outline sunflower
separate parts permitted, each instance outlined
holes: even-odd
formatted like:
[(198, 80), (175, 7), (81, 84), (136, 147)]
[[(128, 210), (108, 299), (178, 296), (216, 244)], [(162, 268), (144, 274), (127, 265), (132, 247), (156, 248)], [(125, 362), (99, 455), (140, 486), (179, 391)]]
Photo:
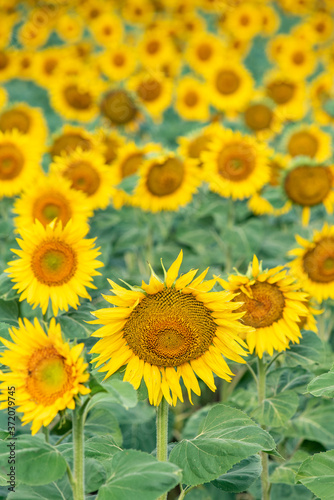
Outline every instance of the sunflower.
[(120, 89), (114, 89), (106, 93), (101, 100), (100, 107), (101, 114), (108, 120), (109, 124), (118, 127), (122, 126), (125, 128), (132, 129), (136, 128), (137, 120), (139, 116), (139, 110), (137, 107), (131, 94), (124, 89), (118, 88)]
[(32, 143), (31, 139), (28, 135), (24, 135), (13, 129), (12, 131), (0, 132), (0, 196), (12, 196), (21, 192), (28, 182), (36, 178), (41, 173), (40, 164), (40, 153), (37, 147)]
[(127, 177), (137, 173), (150, 153), (157, 153), (161, 151), (161, 147), (159, 144), (151, 143), (142, 146), (138, 146), (133, 142), (126, 142), (121, 149), (112, 166), (113, 178), (113, 182), (116, 186), (118, 184)]
[(69, 53), (68, 50), (61, 47), (50, 47), (45, 49), (38, 52), (35, 56), (35, 65), (34, 78), (38, 84), (44, 87), (49, 88), (55, 78), (64, 59), (69, 57)]
[(84, 128), (70, 125), (66, 123), (59, 133), (54, 135), (52, 139), (52, 143), (49, 147), (49, 153), (52, 158), (59, 156), (68, 154), (74, 151), (78, 148), (84, 151), (86, 151), (94, 149), (94, 145), (95, 143), (93, 135)]
[(192, 270), (177, 278), (182, 259), (182, 250), (178, 257), (165, 274), (164, 282), (160, 281), (152, 270), (149, 284), (142, 282), (141, 288), (126, 289), (109, 280), (114, 296), (103, 296), (107, 301), (115, 306), (99, 310), (93, 313), (98, 319), (91, 322), (104, 325), (92, 335), (101, 338), (93, 348), (91, 352), (99, 355), (93, 360), (100, 371), (107, 372), (105, 379), (127, 364), (123, 380), (130, 382), (137, 390), (143, 377), (148, 390), (150, 403), (157, 406), (164, 395), (169, 404), (175, 405), (178, 399), (183, 400), (180, 382), (181, 376), (191, 401), (191, 391), (200, 396), (200, 390), (196, 376), (197, 374), (212, 391), (216, 390), (213, 373), (230, 382), (232, 373), (222, 355), (237, 362), (244, 362), (242, 356), (246, 356), (240, 334), (246, 335), (250, 330), (238, 321), (242, 315), (234, 310), (239, 309), (240, 303), (231, 301), (234, 296), (227, 292), (210, 292), (216, 280), (203, 281), (207, 270), (194, 279), (197, 270)]
[(127, 0), (123, 6), (122, 11), (122, 18), (128, 22), (132, 24), (136, 24), (147, 25), (152, 22), (155, 12), (153, 2), (146, 0)]
[(162, 64), (164, 62), (178, 56), (171, 40), (164, 30), (158, 29), (152, 29), (145, 31), (138, 43), (138, 58), (143, 67), (155, 67)]
[(223, 45), (220, 38), (210, 33), (204, 31), (195, 34), (190, 40), (185, 55), (185, 59), (192, 69), (204, 75), (206, 75), (209, 69), (219, 63), (223, 49)]
[(65, 13), (58, 17), (56, 24), (55, 29), (60, 38), (64, 41), (71, 43), (76, 42), (82, 38), (84, 27), (84, 23), (81, 17), (77, 15), (67, 14)]
[(15, 52), (13, 50), (1, 49), (0, 50), (0, 82), (5, 82), (9, 80), (15, 76), (16, 64)]
[(163, 113), (170, 104), (172, 99), (172, 94), (173, 84), (171, 79), (167, 78), (161, 73), (152, 74), (152, 71), (143, 71), (129, 80), (127, 84), (128, 88), (136, 94), (138, 100), (144, 108), (152, 117), (155, 121), (160, 121)]
[(249, 102), (243, 111), (243, 119), (246, 126), (250, 132), (254, 133), (259, 140), (267, 140), (281, 131), (283, 121), (278, 113), (274, 102), (271, 100), (265, 97), (260, 96), (256, 96)]
[(64, 156), (55, 157), (53, 162), (50, 167), (50, 171), (61, 176), (70, 181), (72, 189), (78, 190), (84, 194), (86, 199), (85, 203), (90, 210), (94, 210), (98, 208), (106, 208), (109, 202), (110, 194), (110, 187), (114, 184), (112, 172), (105, 163), (102, 154), (98, 151), (86, 151), (79, 148)]
[(15, 60), (15, 71), (13, 76), (22, 79), (26, 79), (30, 80), (35, 78), (36, 70), (36, 52), (30, 49), (31, 50), (19, 50), (14, 54)]
[(331, 146), (331, 136), (319, 128), (315, 123), (311, 125), (298, 125), (289, 130), (284, 136), (282, 140), (282, 147), (291, 157), (302, 156), (306, 156), (314, 159), (320, 162), (326, 160), (331, 157), (332, 153)]
[(233, 300), (244, 302), (240, 310), (246, 313), (241, 320), (243, 324), (255, 328), (244, 336), (251, 354), (255, 351), (259, 358), (262, 358), (264, 352), (268, 352), (271, 357), (274, 350), (281, 352), (289, 348), (289, 341), (299, 344), (301, 336), (300, 329), (298, 325), (301, 319), (310, 313), (304, 303), (307, 299), (307, 294), (300, 291), (300, 286), (282, 265), (263, 272), (255, 254), (246, 276), (238, 275), (230, 275), (227, 281), (217, 278), (218, 282), (226, 289), (237, 295)]
[(99, 248), (94, 248), (94, 239), (84, 239), (88, 230), (87, 225), (75, 225), (70, 221), (63, 227), (61, 222), (56, 224), (55, 220), (45, 227), (37, 219), (34, 225), (20, 231), (21, 239), (16, 239), (21, 249), (12, 251), (17, 254), (19, 258), (8, 263), (10, 267), (5, 270), (15, 284), (13, 288), (17, 290), (20, 295), (20, 301), (25, 300), (35, 308), (39, 304), (44, 315), (46, 313), (50, 298), (54, 315), (58, 314), (58, 309), (67, 311), (70, 305), (76, 309), (79, 304), (79, 297), (91, 299), (85, 288), (97, 288), (92, 284), (93, 276), (100, 275), (96, 269), (104, 265), (95, 258), (100, 254)]
[(178, 137), (177, 141), (180, 145), (178, 151), (181, 156), (186, 158), (188, 157), (197, 160), (197, 165), (200, 167), (204, 166), (201, 158), (203, 151), (207, 151), (209, 145), (215, 136), (215, 129), (220, 127), (216, 122), (206, 127), (203, 127), (200, 131), (194, 132), (191, 135), (187, 136)]
[(112, 46), (113, 44), (117, 44), (122, 41), (123, 33), (123, 25), (120, 17), (109, 12), (108, 13), (104, 13), (90, 23), (89, 28), (91, 32), (97, 43), (105, 47)]
[(280, 33), (274, 37), (269, 40), (266, 45), (266, 53), (269, 60), (271, 62), (276, 64), (279, 57), (284, 53), (286, 48), (289, 44), (290, 36), (287, 34)]
[(179, 81), (176, 92), (177, 95), (175, 105), (176, 110), (182, 119), (188, 120), (207, 121), (210, 115), (209, 108), (209, 98), (206, 91), (206, 85), (202, 83), (198, 80), (190, 76), (185, 76)]
[(312, 104), (313, 109), (314, 121), (321, 125), (327, 125), (333, 123), (334, 119), (332, 115), (326, 109), (326, 103), (331, 101), (334, 96), (334, 90), (332, 72), (326, 72), (320, 73), (312, 82), (310, 86), (310, 96)]
[(307, 111), (306, 87), (304, 82), (296, 79), (291, 74), (276, 70), (270, 72), (265, 75), (264, 84), (264, 89), (265, 95), (275, 103), (277, 113), (284, 119), (297, 121), (304, 117)]
[(309, 27), (313, 32), (317, 43), (321, 43), (326, 42), (333, 36), (334, 26), (333, 17), (327, 12), (323, 12), (320, 11), (312, 13), (308, 21)]
[(43, 25), (39, 26), (32, 20), (30, 19), (21, 25), (18, 31), (17, 38), (19, 42), (24, 48), (31, 49), (36, 49), (44, 45), (47, 41), (50, 35), (50, 31), (48, 25)]
[(113, 164), (118, 156), (120, 151), (125, 147), (126, 139), (120, 134), (116, 131), (107, 131), (103, 128), (96, 131), (94, 137), (94, 143), (96, 143), (96, 147), (100, 150), (104, 158), (105, 164), (109, 165)]
[(289, 254), (296, 257), (290, 264), (291, 270), (300, 281), (305, 291), (309, 293), (311, 297), (314, 297), (319, 303), (329, 298), (334, 298), (334, 226), (325, 223), (321, 231), (315, 230), (312, 236), (312, 242), (297, 235), (296, 240), (302, 248), (297, 248), (290, 251)]
[(295, 79), (303, 80), (314, 72), (317, 61), (317, 55), (311, 44), (304, 40), (302, 44), (298, 37), (289, 37), (289, 43), (284, 48), (282, 52), (278, 54), (277, 61), (278, 64), (283, 71), (288, 74), (293, 74)]
[(262, 27), (262, 22), (261, 13), (256, 5), (255, 5), (250, 2), (243, 2), (228, 11), (225, 22), (226, 30), (233, 34), (237, 33), (238, 38), (248, 40), (252, 39), (258, 34), (260, 34)]
[(33, 183), (29, 184), (21, 195), (15, 202), (13, 211), (17, 216), (14, 221), (18, 229), (32, 226), (37, 218), (45, 227), (56, 218), (64, 227), (71, 218), (74, 225), (81, 226), (85, 225), (92, 212), (87, 205), (85, 196), (79, 191), (71, 188), (70, 181), (58, 175), (51, 174), (47, 176), (41, 176)]
[(208, 82), (208, 92), (211, 97), (212, 104), (218, 109), (224, 111), (228, 114), (233, 115), (244, 109), (247, 104), (250, 100), (253, 92), (253, 80), (251, 75), (241, 63), (237, 61), (229, 61), (215, 65), (211, 72), (207, 78)]
[(9, 331), (13, 342), (0, 338), (1, 342), (8, 348), (0, 355), (1, 363), (10, 371), (0, 372), (1, 388), (1, 399), (0, 409), (6, 409), (8, 405), (8, 387), (14, 386), (17, 411), (23, 413), (22, 425), (32, 422), (31, 432), (34, 436), (42, 426), (48, 426), (60, 410), (75, 409), (75, 401), (78, 396), (87, 394), (91, 391), (84, 384), (88, 381), (87, 364), (81, 356), (84, 344), (79, 344), (71, 348), (69, 344), (62, 340), (61, 328), (52, 317), (46, 334), (36, 318), (33, 325), (25, 318), (23, 322), (19, 317), (19, 327), (12, 327)]
[(188, 158), (184, 160), (178, 157), (173, 153), (168, 153), (145, 161), (139, 172), (140, 176), (139, 182), (133, 194), (133, 204), (145, 210), (156, 212), (163, 210), (176, 210), (190, 202), (201, 181), (201, 177), (196, 160)]
[(279, 29), (280, 23), (280, 19), (274, 8), (272, 6), (263, 4), (259, 8), (259, 13), (261, 20), (261, 36), (272, 36)]
[(0, 131), (5, 132), (16, 129), (22, 134), (28, 134), (34, 142), (37, 148), (39, 147), (41, 151), (43, 151), (48, 133), (47, 125), (42, 112), (39, 108), (34, 108), (24, 103), (16, 103), (1, 112), (0, 117)]
[(0, 110), (5, 107), (6, 104), (8, 100), (8, 95), (5, 89), (0, 87)]
[(133, 52), (132, 48), (125, 44), (118, 44), (110, 47), (99, 56), (98, 60), (100, 69), (110, 80), (117, 81), (124, 80), (134, 73), (137, 65), (137, 60)]
[(251, 196), (261, 189), (269, 180), (270, 176), (270, 172), (268, 164), (268, 160), (270, 152), (266, 146), (250, 136), (242, 135), (239, 131), (235, 132), (229, 129), (216, 128), (216, 136), (208, 146), (208, 150), (203, 152), (201, 157), (210, 189), (225, 197), (231, 197), (234, 199), (242, 199)]

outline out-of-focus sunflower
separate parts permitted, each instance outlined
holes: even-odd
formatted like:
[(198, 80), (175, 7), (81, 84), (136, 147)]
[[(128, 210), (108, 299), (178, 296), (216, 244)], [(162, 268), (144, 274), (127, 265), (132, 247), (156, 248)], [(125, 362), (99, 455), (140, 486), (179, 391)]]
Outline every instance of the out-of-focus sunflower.
[(34, 325), (24, 318), (24, 323), (19, 317), (19, 327), (13, 327), (9, 330), (12, 342), (2, 338), (0, 340), (7, 349), (0, 354), (2, 364), (6, 367), (5, 371), (0, 372), (1, 388), (1, 400), (0, 409), (6, 409), (8, 405), (8, 387), (14, 386), (17, 411), (24, 414), (21, 420), (23, 425), (32, 422), (31, 431), (33, 435), (43, 426), (48, 426), (60, 410), (75, 409), (75, 398), (91, 391), (84, 385), (88, 380), (87, 364), (81, 356), (84, 344), (79, 344), (71, 348), (67, 343), (63, 342), (60, 325), (52, 318), (46, 334), (35, 317)]
[(291, 14), (300, 15), (306, 15), (312, 13), (316, 10), (316, 0), (279, 0), (279, 3), (282, 8), (287, 12)]
[(137, 127), (140, 115), (139, 110), (131, 94), (125, 90), (120, 88), (116, 88), (106, 93), (101, 100), (100, 107), (101, 114), (105, 117), (109, 124), (118, 127), (122, 126), (126, 129), (133, 130)]
[(172, 42), (165, 32), (157, 29), (146, 30), (138, 43), (138, 58), (143, 67), (156, 67), (176, 56), (175, 52), (176, 52)]
[(229, 129), (216, 128), (216, 136), (208, 146), (207, 150), (202, 153), (201, 157), (205, 171), (204, 174), (209, 184), (210, 189), (225, 197), (231, 197), (234, 199), (243, 199), (251, 196), (261, 189), (268, 181), (270, 177), (270, 173), (268, 162), (270, 151), (266, 146), (250, 136), (242, 135), (239, 131), (235, 132)]
[(287, 34), (280, 33), (273, 37), (267, 42), (266, 49), (266, 53), (268, 58), (271, 62), (276, 64), (278, 59), (284, 52), (289, 43), (290, 36)]
[(184, 160), (170, 153), (145, 161), (140, 171), (140, 179), (133, 195), (133, 203), (144, 210), (155, 212), (163, 210), (176, 210), (190, 202), (201, 181), (199, 172), (196, 160), (188, 158)]
[(177, 86), (176, 93), (175, 108), (181, 117), (186, 120), (208, 121), (210, 115), (209, 108), (209, 97), (207, 93), (206, 85), (198, 80), (190, 76), (184, 76), (179, 82)]
[(120, 150), (122, 150), (126, 143), (126, 139), (118, 132), (114, 130), (109, 131), (103, 128), (97, 129), (94, 135), (94, 144), (101, 152), (104, 158), (104, 162), (108, 165), (112, 165), (115, 161), (119, 154)]
[(272, 357), (274, 350), (279, 352), (289, 349), (289, 342), (299, 343), (301, 336), (299, 325), (301, 318), (308, 315), (308, 311), (305, 305), (307, 294), (300, 291), (300, 284), (281, 265), (263, 272), (255, 254), (246, 276), (238, 275), (230, 275), (227, 281), (217, 278), (218, 282), (226, 289), (237, 294), (233, 300), (244, 302), (240, 310), (246, 312), (240, 321), (244, 324), (255, 329), (244, 336), (251, 354), (255, 351), (260, 359), (266, 351)]
[(10, 267), (5, 270), (15, 284), (13, 287), (20, 295), (19, 301), (25, 300), (35, 308), (38, 304), (45, 315), (51, 299), (53, 314), (57, 315), (59, 310), (67, 311), (70, 306), (76, 309), (79, 304), (79, 297), (91, 299), (85, 288), (97, 288), (92, 284), (93, 276), (101, 275), (96, 269), (104, 265), (95, 258), (100, 255), (99, 248), (94, 247), (95, 239), (85, 239), (88, 230), (87, 225), (74, 225), (70, 220), (63, 229), (61, 222), (56, 224), (55, 220), (45, 227), (37, 220), (34, 225), (20, 230), (20, 238), (16, 239), (21, 249), (12, 249), (18, 258), (8, 263)]
[(116, 372), (121, 366), (126, 365), (124, 380), (130, 382), (137, 390), (143, 378), (148, 390), (150, 404), (159, 405), (163, 396), (171, 406), (176, 404), (178, 398), (183, 401), (180, 379), (182, 378), (191, 402), (191, 393), (201, 394), (196, 375), (213, 391), (216, 390), (213, 373), (230, 382), (232, 373), (222, 355), (237, 362), (244, 362), (242, 356), (246, 354), (243, 349), (244, 343), (238, 334), (247, 334), (248, 328), (238, 321), (241, 315), (238, 311), (240, 303), (231, 301), (234, 296), (227, 292), (210, 292), (216, 280), (203, 281), (207, 270), (195, 278), (197, 270), (192, 270), (178, 278), (179, 269), (182, 261), (182, 251), (166, 273), (163, 283), (152, 270), (149, 284), (142, 282), (141, 288), (135, 290), (122, 287), (109, 280), (114, 295), (103, 296), (107, 301), (115, 306), (99, 310), (92, 313), (98, 318), (92, 322), (104, 325), (92, 335), (100, 338), (91, 352), (99, 355), (93, 359), (100, 371), (107, 372), (105, 379)]
[(69, 57), (68, 50), (61, 47), (50, 47), (40, 51), (35, 54), (35, 65), (34, 78), (36, 82), (40, 85), (44, 87), (49, 88), (52, 83), (55, 79), (63, 60)]
[(65, 226), (71, 218), (74, 225), (83, 226), (85, 225), (92, 212), (86, 202), (86, 197), (80, 192), (71, 188), (70, 181), (58, 175), (51, 174), (47, 176), (42, 175), (33, 183), (29, 184), (19, 198), (16, 200), (13, 211), (17, 216), (14, 220), (15, 224), (18, 229), (29, 227), (34, 224), (36, 219), (40, 221), (45, 226), (52, 222), (56, 218)]
[(6, 104), (8, 99), (8, 95), (5, 89), (0, 87), (0, 110), (5, 107)]
[(282, 139), (282, 147), (285, 151), (288, 154), (292, 157), (301, 156), (306, 156), (314, 159), (320, 162), (327, 160), (332, 155), (331, 144), (331, 136), (319, 128), (316, 124), (308, 125), (302, 125), (302, 124), (294, 127), (285, 133)]
[(321, 231), (315, 230), (311, 241), (296, 235), (296, 239), (298, 243), (302, 248), (295, 248), (288, 253), (296, 258), (290, 264), (291, 270), (301, 283), (304, 290), (308, 292), (310, 296), (315, 298), (319, 303), (329, 298), (334, 298), (334, 226), (325, 223)]
[(84, 27), (84, 23), (82, 18), (77, 15), (65, 13), (59, 17), (56, 22), (55, 29), (60, 38), (65, 42), (72, 43), (76, 42), (82, 38)]
[(19, 42), (24, 48), (31, 49), (36, 49), (43, 46), (47, 41), (50, 35), (50, 30), (48, 25), (46, 24), (39, 26), (29, 18), (25, 23), (21, 25), (18, 31), (17, 38)]
[(31, 138), (27, 135), (20, 134), (17, 130), (12, 130), (4, 133), (0, 131), (0, 196), (12, 196), (20, 193), (27, 184), (29, 182), (37, 177), (41, 174), (40, 163), (41, 160), (39, 148), (32, 144)]
[(116, 185), (120, 183), (125, 178), (138, 172), (146, 158), (151, 153), (156, 153), (162, 150), (160, 144), (150, 143), (140, 146), (131, 141), (126, 143), (121, 149), (112, 166), (113, 178), (113, 183)]
[(101, 15), (90, 23), (89, 28), (91, 32), (97, 43), (105, 47), (115, 45), (121, 42), (123, 35), (123, 25), (120, 17), (110, 12)]
[(193, 37), (189, 40), (186, 52), (185, 53), (185, 58), (192, 69), (201, 74), (206, 75), (209, 70), (217, 64), (219, 63), (223, 49), (223, 45), (221, 39), (211, 33), (205, 31), (203, 32), (195, 33)]
[(334, 26), (334, 22), (332, 16), (328, 12), (322, 11), (313, 12), (311, 16), (309, 17), (308, 22), (309, 29), (313, 32), (315, 39), (316, 43), (320, 43), (327, 42), (333, 36)]
[(109, 202), (111, 185), (114, 185), (112, 172), (110, 168), (105, 164), (104, 159), (101, 153), (95, 150), (84, 151), (79, 148), (64, 156), (55, 157), (53, 162), (50, 167), (50, 171), (63, 177), (69, 180), (72, 188), (81, 192), (86, 196), (86, 204), (89, 209), (94, 210), (98, 208), (106, 208)]
[(52, 136), (52, 143), (49, 147), (49, 153), (52, 158), (70, 153), (78, 148), (82, 149), (83, 151), (87, 151), (93, 149), (95, 141), (93, 135), (84, 128), (82, 127), (74, 126), (67, 124), (60, 131)]
[(25, 50), (17, 50), (14, 56), (15, 60), (15, 71), (12, 77), (23, 79), (35, 79), (36, 73), (36, 51), (29, 49)]
[(39, 108), (35, 108), (31, 107), (25, 103), (17, 103), (0, 112), (0, 131), (5, 132), (16, 129), (22, 134), (28, 134), (34, 142), (36, 149), (40, 148), (40, 151), (44, 151), (45, 144), (48, 133), (47, 125), (42, 112)]
[(314, 72), (317, 61), (317, 56), (315, 51), (311, 44), (306, 42), (302, 43), (298, 38), (290, 37), (289, 42), (281, 53), (278, 53), (277, 62), (284, 73), (293, 75), (295, 79), (303, 80)]
[(144, 71), (130, 79), (127, 83), (127, 87), (134, 92), (138, 100), (146, 111), (149, 113), (154, 120), (160, 121), (163, 113), (171, 103), (173, 84), (171, 79), (167, 78), (161, 73), (152, 74), (150, 71)]
[(267, 98), (261, 96), (257, 96), (252, 99), (243, 111), (243, 120), (249, 132), (253, 133), (260, 140), (267, 140), (281, 131), (283, 121), (277, 109), (274, 102)]
[(331, 101), (334, 97), (333, 72), (323, 72), (318, 75), (312, 82), (310, 85), (310, 95), (313, 111), (314, 119), (318, 124), (322, 125), (326, 125), (330, 124), (334, 122), (334, 118), (332, 114), (326, 109), (326, 104)]
[(99, 56), (99, 66), (102, 72), (112, 81), (120, 81), (125, 79), (134, 73), (138, 62), (132, 49), (127, 44), (119, 44), (110, 47)]
[(126, 0), (123, 5), (122, 10), (122, 18), (128, 22), (132, 24), (147, 25), (152, 22), (155, 12), (154, 3), (148, 0)]
[(15, 52), (12, 50), (4, 49), (0, 49), (0, 82), (5, 82), (9, 80), (15, 75), (16, 65), (16, 61)]
[(251, 2), (247, 2), (238, 3), (238, 5), (228, 10), (225, 22), (226, 29), (233, 34), (237, 33), (238, 38), (247, 40), (251, 39), (261, 32), (262, 26), (262, 22), (261, 13), (257, 7)]
[(259, 13), (261, 21), (261, 36), (272, 36), (279, 29), (280, 23), (280, 18), (274, 8), (270, 5), (263, 4), (255, 8), (259, 9)]
[(294, 78), (293, 73), (285, 73), (275, 70), (266, 74), (264, 80), (264, 92), (271, 100), (275, 102), (277, 111), (281, 117), (287, 120), (299, 120), (304, 117), (307, 111), (306, 87), (304, 82)]
[(203, 165), (201, 158), (203, 151), (208, 150), (208, 146), (215, 136), (215, 129), (220, 126), (215, 123), (210, 125), (192, 133), (191, 135), (178, 137), (178, 142), (180, 146), (178, 150), (179, 154), (183, 157), (187, 158), (188, 157), (196, 160), (199, 167), (202, 167)]

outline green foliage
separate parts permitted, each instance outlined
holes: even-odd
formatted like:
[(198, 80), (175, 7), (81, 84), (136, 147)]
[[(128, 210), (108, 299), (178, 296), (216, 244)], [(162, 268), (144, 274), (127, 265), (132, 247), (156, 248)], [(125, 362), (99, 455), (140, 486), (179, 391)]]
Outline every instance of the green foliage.
[(251, 414), (252, 417), (262, 425), (265, 425), (269, 427), (278, 427), (282, 426), (296, 413), (298, 406), (298, 397), (296, 393), (292, 391), (285, 391), (278, 394), (277, 396), (270, 398), (264, 400), (261, 406), (254, 410)]
[(300, 467), (296, 476), (296, 480), (304, 485), (322, 500), (333, 500), (334, 480), (334, 450), (331, 450), (324, 453), (315, 454), (304, 461)]
[(307, 387), (308, 392), (317, 397), (323, 396), (324, 397), (334, 397), (334, 367), (327, 373), (325, 373), (317, 377), (310, 382)]
[(241, 492), (247, 490), (252, 483), (260, 476), (262, 469), (261, 460), (259, 455), (254, 455), (234, 465), (232, 469), (225, 474), (222, 475), (212, 482), (213, 485), (221, 490), (231, 492)]

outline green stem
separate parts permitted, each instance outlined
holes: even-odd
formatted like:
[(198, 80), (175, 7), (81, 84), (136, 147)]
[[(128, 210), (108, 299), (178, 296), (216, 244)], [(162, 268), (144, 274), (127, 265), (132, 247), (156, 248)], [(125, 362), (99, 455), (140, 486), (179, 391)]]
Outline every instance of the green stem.
[(83, 434), (84, 424), (84, 420), (81, 407), (76, 407), (73, 413), (73, 418), (72, 422), (73, 430), (73, 450), (74, 462), (73, 466), (74, 478), (74, 500), (84, 500), (84, 438)]
[[(157, 459), (160, 461), (168, 461), (168, 414), (169, 406), (167, 402), (163, 396), (160, 404), (157, 409), (156, 425), (157, 439)], [(158, 498), (158, 500), (167, 500), (167, 492)]]
[[(262, 488), (262, 500), (270, 500), (270, 487), (268, 465), (268, 454), (264, 452), (260, 453), (262, 464), (261, 482)], [(266, 365), (263, 359), (258, 358), (258, 402), (261, 406), (266, 396)]]
[(45, 442), (48, 443), (49, 443), (49, 431), (48, 427), (44, 427), (42, 428), (45, 438)]

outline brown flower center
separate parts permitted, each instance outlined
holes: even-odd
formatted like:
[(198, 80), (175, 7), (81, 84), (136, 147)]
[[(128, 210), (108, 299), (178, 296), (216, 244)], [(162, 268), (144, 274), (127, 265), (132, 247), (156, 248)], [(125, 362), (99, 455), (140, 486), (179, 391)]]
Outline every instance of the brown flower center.
[(322, 283), (328, 283), (334, 280), (334, 238), (326, 237), (316, 243), (315, 248), (306, 252), (303, 258), (303, 266), (306, 273), (312, 281)]
[(288, 196), (293, 202), (303, 206), (313, 206), (321, 203), (326, 199), (332, 188), (333, 181), (331, 173), (327, 167), (317, 166), (313, 167), (299, 166), (289, 172), (286, 177), (285, 182), (285, 190)]
[(72, 215), (72, 211), (69, 205), (68, 201), (62, 194), (52, 190), (49, 191), (51, 192), (45, 193), (35, 200), (32, 211), (33, 221), (36, 218), (45, 226), (57, 217), (62, 222), (63, 226), (71, 219)]
[(178, 158), (168, 158), (164, 163), (160, 164), (157, 163), (152, 166), (148, 174), (146, 183), (148, 191), (156, 196), (160, 197), (169, 195), (175, 192), (182, 184), (184, 177), (184, 165)]
[(123, 66), (126, 60), (125, 56), (121, 53), (119, 53), (114, 55), (113, 60), (115, 66), (119, 67)]
[(137, 96), (144, 101), (151, 102), (156, 100), (161, 95), (162, 89), (162, 85), (157, 80), (153, 78), (149, 78), (144, 81), (140, 82), (140, 83), (137, 88)]
[(231, 143), (223, 147), (218, 156), (217, 162), (218, 166), (218, 173), (223, 177), (234, 182), (239, 182), (248, 178), (255, 168), (255, 161), (256, 161), (254, 153), (251, 147), (242, 143), (234, 142), (236, 143)]
[(212, 343), (217, 327), (210, 311), (191, 294), (184, 294), (172, 288), (167, 288), (157, 293), (147, 296), (136, 306), (128, 319), (124, 328), (124, 336), (131, 350), (141, 359), (149, 363), (159, 366), (177, 366), (197, 358), (207, 351)]
[(200, 157), (202, 152), (208, 150), (208, 147), (212, 139), (212, 135), (203, 135), (197, 137), (191, 141), (188, 147), (188, 153), (189, 157), (197, 159), (201, 158)]
[(160, 49), (160, 42), (157, 40), (152, 40), (146, 45), (146, 49), (149, 54), (152, 55), (156, 54)]
[(303, 155), (311, 157), (315, 156), (318, 150), (319, 144), (317, 138), (311, 133), (307, 131), (300, 131), (295, 133), (290, 137), (287, 148), (290, 155), (294, 157), (294, 156)]
[(31, 260), (31, 267), (34, 275), (39, 282), (49, 286), (60, 286), (68, 282), (74, 276), (77, 266), (77, 257), (72, 248), (67, 244), (61, 241), (54, 239), (42, 242), (36, 249)]
[(4, 181), (11, 180), (19, 176), (24, 166), (24, 158), (21, 151), (13, 144), (9, 143), (2, 143), (0, 146), (0, 180)]
[(2, 70), (4, 69), (8, 66), (9, 62), (9, 58), (5, 52), (1, 51), (0, 52), (0, 70)]
[(238, 312), (246, 311), (246, 313), (241, 320), (247, 325), (256, 328), (261, 328), (270, 326), (282, 318), (285, 304), (284, 295), (275, 284), (270, 284), (266, 282), (257, 282), (250, 287), (252, 297), (251, 299), (248, 295), (241, 291), (233, 300), (239, 302), (245, 302), (238, 310)]
[(71, 188), (84, 192), (87, 196), (91, 196), (95, 194), (99, 187), (101, 182), (100, 176), (96, 169), (88, 162), (84, 161), (75, 161), (68, 166), (63, 175), (71, 181)]
[(20, 132), (24, 134), (28, 133), (31, 125), (31, 120), (27, 113), (21, 110), (13, 108), (13, 109), (3, 112), (0, 117), (0, 130), (3, 132), (10, 130), (16, 129)]
[(55, 70), (59, 63), (59, 59), (58, 59), (55, 57), (49, 57), (44, 61), (43, 68), (46, 74), (49, 76), (53, 74)]
[(297, 51), (293, 53), (292, 57), (292, 61), (298, 66), (303, 64), (305, 60), (305, 55), (304, 53), (300, 51)]
[(217, 73), (216, 79), (216, 87), (219, 93), (226, 95), (232, 94), (237, 91), (241, 83), (240, 77), (232, 70), (222, 70)]
[(189, 91), (185, 94), (184, 99), (184, 103), (189, 107), (193, 107), (197, 105), (198, 104), (199, 98), (198, 94), (194, 91)]
[(280, 81), (274, 81), (267, 86), (267, 93), (270, 98), (277, 104), (282, 105), (280, 104), (285, 104), (291, 100), (294, 96), (296, 88), (295, 84), (290, 82)]
[(54, 347), (45, 347), (34, 352), (28, 363), (28, 369), (26, 387), (27, 391), (34, 402), (45, 406), (49, 406), (56, 402), (57, 399), (62, 397), (64, 393), (72, 388), (72, 383), (73, 375), (71, 366), (65, 363), (65, 358), (59, 354)]
[(248, 16), (244, 14), (240, 18), (240, 24), (243, 26), (248, 26), (250, 22), (250, 20), (249, 16)]
[(249, 106), (246, 110), (244, 115), (247, 126), (251, 129), (255, 131), (260, 131), (269, 128), (272, 122), (273, 118), (273, 113), (269, 107), (263, 104), (254, 104)]
[(105, 117), (109, 119), (112, 124), (119, 125), (123, 125), (128, 123), (132, 121), (136, 118), (138, 111), (130, 95), (123, 90), (115, 90), (108, 93), (103, 99), (101, 103), (101, 112)]
[(206, 43), (202, 43), (202, 44), (198, 46), (197, 50), (197, 54), (198, 58), (202, 61), (206, 61), (210, 59), (212, 55), (213, 51), (211, 46), (210, 45)]
[(63, 92), (65, 98), (68, 104), (73, 108), (77, 110), (86, 110), (91, 107), (93, 103), (93, 99), (91, 93), (86, 91), (82, 91), (76, 84), (73, 84), (66, 86)]
[(119, 143), (111, 137), (104, 137), (103, 139), (103, 143), (105, 147), (104, 151), (104, 155), (105, 163), (109, 165), (117, 158), (118, 151), (119, 147)]
[(134, 153), (125, 159), (121, 166), (121, 172), (122, 178), (128, 177), (129, 176), (135, 174), (138, 170), (143, 161), (144, 157), (143, 153)]
[(62, 135), (55, 139), (53, 144), (50, 149), (50, 153), (52, 157), (59, 156), (64, 152), (69, 153), (75, 150), (80, 147), (83, 151), (87, 151), (91, 149), (91, 145), (90, 141), (82, 136), (78, 133), (69, 132)]

